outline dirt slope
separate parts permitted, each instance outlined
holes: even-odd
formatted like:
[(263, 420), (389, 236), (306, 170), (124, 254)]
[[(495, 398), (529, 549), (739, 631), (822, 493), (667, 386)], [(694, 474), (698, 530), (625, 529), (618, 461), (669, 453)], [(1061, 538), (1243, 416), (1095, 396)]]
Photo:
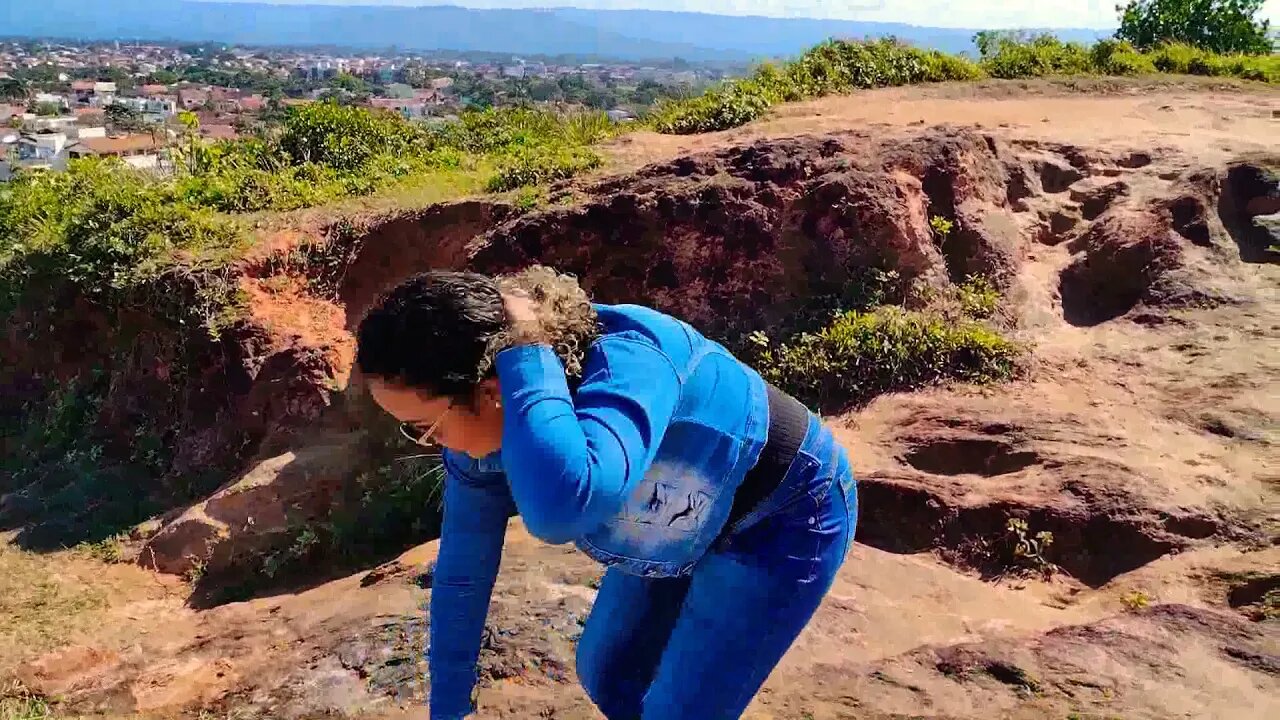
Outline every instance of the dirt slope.
[[(1004, 289), (1009, 330), (1033, 348), (1030, 372), (1014, 384), (982, 389), (960, 387), (881, 397), (864, 409), (834, 418), (861, 480), (863, 515), (857, 544), (828, 601), (749, 711), (748, 718), (1004, 717), (1265, 718), (1280, 713), (1280, 625), (1262, 619), (1265, 594), (1279, 587), (1280, 322), (1275, 317), (1280, 265), (1249, 225), (1280, 192), (1250, 185), (1251, 169), (1275, 160), (1231, 165), (1238, 155), (1276, 150), (1280, 95), (1186, 87), (1080, 96), (1037, 85), (1021, 93), (999, 86), (887, 90), (786, 108), (773, 119), (731, 133), (688, 139), (637, 135), (617, 147), (619, 165), (653, 162), (638, 173), (579, 186), (582, 202), (518, 218), (478, 207), (444, 211), (476, 225), (465, 237), (427, 219), (372, 229), (332, 297), (274, 281), (261, 307), (278, 332), (342, 358), (342, 328), (380, 285), (421, 266), (467, 264), (493, 270), (538, 258), (578, 269), (603, 299), (639, 297), (715, 325), (767, 306), (780, 313), (870, 254), (939, 287), (975, 269), (996, 275)], [(138, 567), (113, 568), (113, 591), (89, 626), (67, 629), (65, 650), (44, 657), (20, 647), (0, 653), (0, 674), (12, 669), (30, 690), (66, 699), (66, 710), (154, 718), (212, 712), (240, 718), (416, 717), (423, 692), (421, 653), (434, 545), (424, 545), (381, 567), (306, 590), (203, 610), (188, 608), (183, 585)], [(481, 718), (597, 718), (573, 679), (573, 647), (600, 571), (581, 555), (533, 542), (516, 523), (510, 532), (482, 661)], [(205, 558), (232, 563), (244, 517), (300, 500), (300, 490), (335, 477), (349, 437), (330, 421), (325, 436), (282, 455), (263, 452), (245, 477), (170, 522), (150, 543), (152, 553), (180, 567), (192, 549), (223, 548)], [(1010, 517), (1052, 534), (1053, 576), (1001, 577), (1000, 555)], [(952, 245), (936, 248), (923, 225), (933, 213), (956, 217), (965, 229)], [(85, 558), (53, 555), (48, 566), (84, 568)]]

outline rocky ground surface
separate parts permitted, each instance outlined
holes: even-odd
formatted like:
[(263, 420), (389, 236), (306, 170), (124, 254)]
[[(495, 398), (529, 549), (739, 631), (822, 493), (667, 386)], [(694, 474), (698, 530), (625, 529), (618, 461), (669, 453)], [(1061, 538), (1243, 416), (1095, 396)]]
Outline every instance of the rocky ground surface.
[[(61, 699), (60, 712), (122, 717), (300, 718), (421, 716), (425, 669), (421, 660), (434, 545), (418, 547), (379, 567), (310, 587), (208, 608), (181, 577), (226, 570), (272, 542), (298, 512), (320, 512), (326, 492), (358, 469), (363, 445), (348, 392), (323, 395), (346, 384), (351, 343), (347, 330), (378, 289), (421, 267), (469, 266), (495, 272), (537, 259), (579, 273), (598, 299), (646, 301), (722, 334), (768, 327), (869, 264), (887, 265), (928, 287), (944, 288), (974, 272), (993, 277), (1005, 295), (998, 321), (1032, 349), (1025, 376), (995, 388), (952, 387), (880, 397), (865, 408), (831, 416), (861, 478), (859, 541), (821, 611), (748, 711), (748, 718), (1265, 718), (1280, 715), (1280, 546), (1280, 297), (1280, 256), (1268, 226), (1280, 209), (1276, 175), (1280, 96), (1271, 91), (1120, 87), (1084, 96), (1045, 86), (886, 90), (789, 107), (749, 128), (699, 138), (627, 137), (614, 148), (618, 165), (638, 170), (562, 187), (559, 203), (525, 215), (492, 203), (464, 203), (413, 213), (361, 230), (325, 294), (279, 269), (305, 232), (282, 232), (243, 268), (261, 335), (257, 373), (285, 393), (249, 381), (223, 417), (309, 418), (311, 432), (260, 433), (241, 477), (203, 502), (173, 512), (137, 533), (137, 563), (106, 565), (79, 552), (50, 553), (23, 567), (57, 600), (86, 587), (103, 588), (92, 602), (70, 603), (63, 632), (0, 625), (0, 638), (33, 638), (0, 650), (0, 677), (13, 676), (31, 693)], [(513, 521), (482, 654), (481, 718), (597, 718), (574, 679), (573, 647), (593, 598), (599, 568), (569, 548), (540, 546)], [(1022, 520), (1026, 537), (1052, 532), (1025, 573), (1009, 573), (1010, 519)], [(931, 216), (954, 218), (958, 229), (939, 246), (928, 226)]]

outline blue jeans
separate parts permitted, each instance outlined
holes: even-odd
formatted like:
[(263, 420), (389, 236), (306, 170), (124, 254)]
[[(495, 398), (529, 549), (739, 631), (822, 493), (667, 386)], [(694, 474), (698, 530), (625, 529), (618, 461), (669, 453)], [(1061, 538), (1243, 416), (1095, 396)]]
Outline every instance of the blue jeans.
[(577, 650), (577, 672), (585, 690), (609, 720), (729, 720), (738, 718), (817, 609), (844, 560), (853, 539), (857, 514), (856, 486), (846, 454), (815, 415), (811, 417), (805, 441), (780, 486), (727, 533), (686, 578), (646, 578), (611, 569), (606, 573)]

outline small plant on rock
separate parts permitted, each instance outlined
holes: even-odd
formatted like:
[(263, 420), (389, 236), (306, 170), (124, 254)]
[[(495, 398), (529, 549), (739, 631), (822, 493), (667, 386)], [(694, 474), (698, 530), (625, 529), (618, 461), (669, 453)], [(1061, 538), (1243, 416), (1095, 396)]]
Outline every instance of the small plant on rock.
[(951, 233), (954, 228), (954, 222), (951, 220), (942, 216), (935, 215), (930, 218), (929, 224), (939, 245), (945, 244)]
[(969, 317), (982, 319), (989, 318), (996, 312), (1000, 298), (1000, 293), (987, 277), (973, 275), (957, 288), (958, 297), (963, 314)]
[(1141, 590), (1133, 590), (1121, 596), (1121, 601), (1130, 612), (1136, 612), (1145, 609), (1150, 605), (1151, 599), (1149, 595)]
[(1054, 542), (1053, 532), (1041, 531), (1032, 535), (1028, 524), (1024, 519), (1011, 518), (1006, 522), (1005, 540), (1008, 551), (1008, 564), (1014, 568), (1033, 571), (1046, 576), (1051, 574), (1055, 568), (1054, 564), (1048, 560), (1046, 554)]

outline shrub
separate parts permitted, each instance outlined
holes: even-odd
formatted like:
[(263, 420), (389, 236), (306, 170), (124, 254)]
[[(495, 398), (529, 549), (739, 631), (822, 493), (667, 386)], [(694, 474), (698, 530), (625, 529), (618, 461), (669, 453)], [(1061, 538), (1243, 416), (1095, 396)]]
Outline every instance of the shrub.
[(1127, 42), (1107, 39), (1097, 42), (1090, 50), (1090, 61), (1096, 71), (1108, 75), (1128, 76), (1153, 73), (1158, 70), (1150, 57), (1139, 52)]
[(688, 134), (723, 130), (742, 125), (762, 117), (773, 104), (812, 98), (859, 89), (951, 80), (971, 80), (982, 76), (981, 70), (964, 58), (911, 47), (889, 38), (870, 42), (831, 40), (812, 48), (795, 61), (783, 66), (763, 64), (747, 79), (723, 84), (696, 98), (662, 103), (650, 117), (650, 124), (661, 133)]
[[(111, 161), (75, 161), (62, 173), (20, 173), (14, 181), (0, 187), (0, 296), (10, 308), (27, 288), (68, 281), (98, 300), (129, 293), (193, 257), (228, 259), (244, 239), (234, 222), (218, 214), (290, 209), (324, 203), (343, 196), (368, 194), (409, 178), (482, 165), (497, 165), (498, 171), (488, 185), (496, 191), (562, 179), (600, 165), (600, 157), (585, 147), (618, 130), (602, 113), (566, 117), (524, 108), (465, 113), (458, 122), (434, 128), (412, 124), (397, 115), (328, 103), (316, 103), (291, 110), (278, 137), (204, 144), (191, 133), (172, 156), (176, 177), (162, 180)], [(190, 308), (201, 319), (225, 317), (216, 307)]]
[(1035, 35), (1029, 39), (1014, 33), (978, 33), (984, 38), (978, 42), (981, 54), (981, 64), (984, 70), (994, 77), (1008, 79), (1057, 75), (1087, 73), (1093, 70), (1090, 60), (1090, 54), (1086, 47), (1078, 43), (1062, 41), (1050, 34)]
[(957, 288), (957, 294), (961, 307), (962, 312), (965, 316), (981, 319), (990, 318), (995, 312), (999, 304), (1000, 296), (999, 292), (987, 278), (980, 276), (971, 276)]
[(161, 272), (163, 260), (173, 252), (233, 246), (236, 236), (230, 227), (207, 211), (178, 201), (171, 185), (162, 184), (115, 161), (89, 160), (73, 161), (64, 173), (21, 173), (0, 195), (0, 279), (9, 293), (18, 292), (36, 277), (75, 283), (91, 296), (133, 288)]
[(353, 171), (363, 168), (376, 156), (384, 154), (397, 155), (413, 154), (429, 148), (426, 132), (391, 113), (324, 102), (307, 104), (290, 110), (279, 140), (280, 148), (294, 164), (317, 163), (339, 170)]
[(815, 333), (803, 333), (784, 344), (775, 346), (761, 333), (751, 337), (756, 349), (756, 365), (765, 378), (803, 399), (831, 408), (864, 403), (884, 392), (907, 390), (949, 380), (984, 383), (1008, 379), (1014, 372), (1019, 349), (991, 328), (971, 321), (949, 322), (937, 316), (887, 306), (868, 312), (851, 311), (838, 315), (828, 326)]
[(503, 192), (527, 186), (541, 184), (565, 179), (600, 166), (603, 161), (599, 155), (585, 148), (573, 148), (536, 146), (519, 150), (501, 158), (496, 174), (487, 182), (487, 189), (491, 192)]
[(710, 90), (699, 97), (688, 100), (663, 102), (651, 116), (652, 125), (659, 132), (670, 134), (692, 134), (724, 130), (743, 125), (763, 116), (772, 103), (760, 86), (743, 82), (729, 84)]
[(925, 67), (923, 81), (928, 82), (963, 81), (981, 80), (985, 75), (980, 67), (964, 57), (934, 50), (927, 53), (924, 59)]

